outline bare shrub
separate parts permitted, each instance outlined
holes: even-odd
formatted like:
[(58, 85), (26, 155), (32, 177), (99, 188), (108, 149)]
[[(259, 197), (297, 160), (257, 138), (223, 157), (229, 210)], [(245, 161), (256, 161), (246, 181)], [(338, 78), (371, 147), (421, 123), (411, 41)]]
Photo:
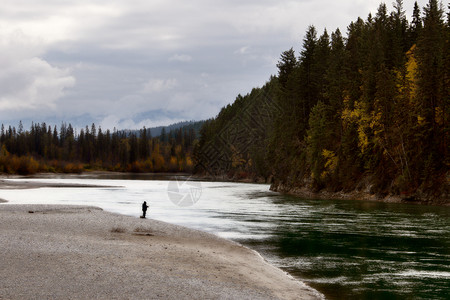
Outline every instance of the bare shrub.
[(113, 227), (111, 230), (112, 233), (124, 233), (127, 231), (122, 227), (121, 227), (115, 226), (117, 227)]

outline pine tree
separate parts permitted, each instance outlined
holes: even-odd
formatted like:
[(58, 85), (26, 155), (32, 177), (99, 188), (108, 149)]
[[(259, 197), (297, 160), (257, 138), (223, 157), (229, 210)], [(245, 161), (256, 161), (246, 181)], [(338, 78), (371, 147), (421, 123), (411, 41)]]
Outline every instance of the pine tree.
[(423, 28), (420, 33), (417, 48), (418, 72), (418, 91), (417, 95), (418, 111), (418, 133), (422, 136), (418, 141), (420, 157), (417, 163), (418, 168), (423, 170), (423, 177), (426, 182), (432, 182), (436, 172), (440, 172), (443, 167), (442, 157), (446, 151), (445, 146), (445, 142), (439, 137), (443, 136), (443, 125), (442, 120), (443, 110), (448, 99), (445, 99), (445, 95), (443, 83), (444, 73), (445, 24), (444, 26), (443, 13), (436, 0), (430, 0), (424, 9)]
[(450, 121), (450, 4), (448, 5), (447, 22), (445, 25), (445, 30), (446, 34), (444, 54), (444, 68), (443, 85), (444, 89), (443, 96), (443, 109), (442, 107), (443, 117), (442, 119), (443, 123), (443, 134), (444, 138), (443, 141), (444, 157), (446, 158), (445, 165), (450, 168)]
[(310, 26), (303, 41), (303, 48), (299, 59), (300, 63), (300, 74), (299, 78), (300, 98), (300, 102), (299, 112), (303, 126), (299, 138), (302, 138), (307, 126), (307, 122), (311, 108), (317, 103), (320, 90), (319, 82), (320, 78), (316, 68), (316, 55), (315, 53), (317, 45), (317, 33), (314, 26)]
[(295, 68), (297, 67), (297, 61), (293, 47), (288, 50), (283, 52), (281, 55), (280, 61), (277, 63), (278, 73), (278, 81), (282, 89), (286, 89), (287, 88), (287, 84), (291, 77)]
[(369, 47), (365, 38), (367, 30), (366, 26), (360, 17), (356, 22), (353, 22), (348, 26), (347, 41), (345, 48), (346, 49), (344, 71), (345, 69), (346, 87), (346, 97), (349, 108), (353, 108), (354, 103), (360, 99), (362, 95), (362, 91), (361, 87), (363, 84), (361, 71), (363, 68), (364, 63), (368, 56), (368, 51)]
[(313, 107), (309, 120), (309, 126), (307, 138), (307, 143), (308, 163), (311, 169), (311, 175), (317, 188), (322, 188), (326, 178), (332, 175), (337, 165), (337, 155), (332, 151), (333, 143), (332, 135), (333, 133), (333, 120), (331, 108), (320, 101)]
[(390, 29), (388, 35), (388, 42), (387, 46), (388, 62), (390, 59), (390, 69), (395, 68), (400, 68), (404, 66), (405, 60), (405, 54), (411, 46), (408, 40), (408, 27), (409, 25), (405, 15), (405, 12), (403, 8), (403, 0), (397, 0), (394, 4), (395, 11), (391, 13), (390, 20)]
[(423, 25), (422, 26), (422, 21), (420, 9), (416, 1), (414, 4), (414, 7), (413, 12), (411, 25), (409, 29), (410, 46), (417, 43), (419, 35), (422, 29)]
[(317, 84), (318, 93), (316, 97), (316, 101), (327, 102), (326, 87), (329, 85), (328, 78), (326, 75), (329, 68), (330, 62), (330, 56), (331, 50), (330, 39), (327, 30), (325, 29), (323, 34), (320, 37), (317, 42), (317, 46), (314, 52), (314, 60), (315, 68), (314, 72), (317, 79), (316, 85)]
[(167, 136), (165, 127), (163, 127), (161, 131), (160, 140), (163, 142), (167, 142)]
[(329, 66), (326, 73), (326, 77), (328, 83), (326, 87), (325, 97), (327, 102), (332, 106), (334, 111), (337, 113), (341, 111), (342, 107), (346, 79), (345, 78), (345, 47), (343, 38), (339, 29), (331, 34), (331, 45), (329, 62)]
[(140, 131), (139, 145), (139, 149), (140, 159), (147, 159), (149, 155), (149, 150), (148, 141), (147, 130), (145, 126)]

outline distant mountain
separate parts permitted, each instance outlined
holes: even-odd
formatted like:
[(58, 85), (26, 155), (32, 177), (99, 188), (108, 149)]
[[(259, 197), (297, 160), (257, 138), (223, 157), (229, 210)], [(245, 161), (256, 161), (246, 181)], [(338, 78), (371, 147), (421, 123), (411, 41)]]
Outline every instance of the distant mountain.
[(166, 133), (168, 133), (173, 130), (178, 130), (176, 129), (184, 128), (188, 130), (192, 128), (195, 132), (197, 136), (198, 136), (200, 129), (205, 121), (183, 121), (185, 122), (180, 122), (176, 123), (166, 126), (162, 126), (154, 127), (150, 128), (151, 135), (154, 137), (160, 136), (164, 127)]
[[(148, 128), (147, 130), (151, 130), (150, 131), (152, 137), (156, 137), (160, 136), (164, 128), (166, 134), (168, 134), (172, 131), (174, 131), (180, 129), (180, 128), (187, 131), (193, 129), (197, 137), (199, 134), (201, 128), (205, 122), (206, 121), (184, 121), (165, 126), (161, 126)], [(140, 132), (139, 130), (122, 130), (128, 134), (134, 134), (138, 136), (139, 136)]]

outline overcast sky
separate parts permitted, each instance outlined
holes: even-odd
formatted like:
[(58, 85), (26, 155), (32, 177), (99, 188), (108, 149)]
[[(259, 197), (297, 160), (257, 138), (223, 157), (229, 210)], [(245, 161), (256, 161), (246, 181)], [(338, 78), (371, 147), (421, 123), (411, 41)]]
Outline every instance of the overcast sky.
[[(186, 0), (2, 0), (0, 15), (0, 121), (17, 126), (19, 120), (61, 124), (62, 120), (80, 126), (94, 122), (104, 128), (137, 128), (164, 125), (183, 120), (198, 120), (214, 117), (224, 105), (232, 102), (239, 93), (246, 94), (254, 87), (263, 85), (272, 75), (277, 73), (276, 64), (281, 52), (292, 47), (299, 53), (304, 33), (309, 25), (315, 25), (320, 34), (326, 27), (330, 33), (339, 27), (344, 34), (348, 24), (359, 16), (365, 19), (370, 12), (374, 13), (381, 2), (377, 0), (299, 0), (295, 1), (275, 0)], [(414, 0), (404, 0), (404, 6), (409, 20), (412, 12)], [(418, 6), (423, 7), (428, 1), (420, 0)], [(391, 1), (386, 4), (392, 10)]]

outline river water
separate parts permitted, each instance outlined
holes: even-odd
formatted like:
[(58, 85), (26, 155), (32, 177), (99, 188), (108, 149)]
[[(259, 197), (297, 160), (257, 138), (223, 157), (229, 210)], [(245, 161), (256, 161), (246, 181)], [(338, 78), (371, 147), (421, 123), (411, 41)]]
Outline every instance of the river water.
[(108, 187), (92, 188), (44, 188), (28, 190), (0, 190), (0, 197), (13, 203), (77, 204), (98, 206), (108, 211), (137, 217), (141, 214), (140, 205), (145, 199), (150, 205), (148, 217), (209, 232), (238, 242), (258, 251), (270, 262), (322, 292), (329, 299), (450, 299), (450, 208), (426, 206), (354, 201), (301, 199), (269, 191), (269, 185), (234, 183), (186, 181), (180, 176), (177, 181), (157, 180), (165, 178), (136, 177), (132, 180), (114, 179), (110, 175), (97, 180), (87, 176), (56, 178), (14, 179), (14, 181), (31, 181), (104, 185)]

